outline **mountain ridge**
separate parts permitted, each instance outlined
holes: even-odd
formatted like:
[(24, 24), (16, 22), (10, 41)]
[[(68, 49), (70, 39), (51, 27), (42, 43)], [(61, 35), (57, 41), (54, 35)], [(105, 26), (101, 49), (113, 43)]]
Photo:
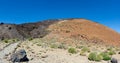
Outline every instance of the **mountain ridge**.
[(95, 43), (108, 43), (115, 45), (120, 45), (120, 39), (119, 41), (120, 35), (120, 34), (109, 28), (101, 24), (94, 22), (91, 21), (86, 19), (76, 19), (72, 18), (70, 19), (61, 19), (47, 20), (39, 22), (32, 23), (16, 24), (18, 25), (14, 24), (7, 24), (1, 23), (0, 26), (0, 38), (1, 40), (8, 39), (12, 39), (17, 38), (21, 40), (23, 40), (29, 38), (40, 38), (47, 37), (47, 38), (59, 36), (58, 39), (59, 41), (59, 38), (68, 38), (72, 39), (75, 38), (73, 39), (83, 40)]

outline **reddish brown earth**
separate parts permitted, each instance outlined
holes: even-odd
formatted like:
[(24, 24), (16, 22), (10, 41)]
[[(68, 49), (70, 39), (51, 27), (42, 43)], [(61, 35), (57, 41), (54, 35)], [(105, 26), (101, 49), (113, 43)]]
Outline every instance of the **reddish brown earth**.
[(59, 22), (52, 25), (50, 25), (48, 29), (52, 31), (48, 36), (49, 38), (52, 37), (58, 37), (58, 40), (65, 38), (74, 38), (78, 40), (85, 40), (89, 42), (96, 43), (106, 44), (113, 45), (118, 45), (119, 47), (120, 43), (120, 34), (105, 26), (98, 23), (93, 22), (88, 20), (82, 19), (73, 19), (69, 20), (65, 20), (59, 21)]
[(55, 20), (48, 20), (40, 22), (32, 23), (18, 24), (20, 25), (12, 24), (7, 24), (1, 23), (0, 26), (0, 38), (1, 40), (6, 39), (16, 38), (21, 39), (26, 39), (31, 37), (34, 38), (41, 38), (45, 37), (47, 41), (49, 38), (50, 40), (54, 38), (58, 38), (54, 40), (57, 40), (59, 42), (63, 42), (72, 44), (76, 44), (74, 43), (76, 40), (78, 44), (79, 42), (77, 41), (84, 41), (88, 43), (96, 43), (101, 44), (118, 45), (119, 47), (120, 43), (120, 34), (105, 26), (98, 23), (93, 22), (85, 19), (59, 19)]

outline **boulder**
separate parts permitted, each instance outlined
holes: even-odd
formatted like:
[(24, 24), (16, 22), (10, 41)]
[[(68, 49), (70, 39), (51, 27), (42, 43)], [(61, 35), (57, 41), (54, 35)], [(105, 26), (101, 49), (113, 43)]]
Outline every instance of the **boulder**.
[(23, 49), (22, 49), (18, 51), (17, 52), (12, 54), (10, 58), (10, 61), (14, 62), (12, 63), (19, 62), (28, 62), (29, 60), (27, 57), (26, 51)]
[(111, 59), (111, 63), (118, 63), (117, 59), (113, 58)]

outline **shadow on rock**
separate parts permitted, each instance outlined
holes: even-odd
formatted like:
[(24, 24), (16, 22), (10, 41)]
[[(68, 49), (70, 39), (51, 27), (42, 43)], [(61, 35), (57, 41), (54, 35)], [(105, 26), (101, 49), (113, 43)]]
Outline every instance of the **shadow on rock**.
[(17, 52), (12, 54), (10, 58), (10, 61), (14, 62), (13, 63), (17, 62), (21, 63), (19, 62), (28, 62), (29, 60), (27, 57), (26, 51), (23, 49), (22, 49), (18, 51)]

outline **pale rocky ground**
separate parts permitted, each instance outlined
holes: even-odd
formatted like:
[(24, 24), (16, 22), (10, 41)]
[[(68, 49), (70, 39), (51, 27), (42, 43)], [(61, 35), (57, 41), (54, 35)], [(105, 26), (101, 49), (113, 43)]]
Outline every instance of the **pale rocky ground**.
[(0, 50), (2, 50), (6, 45), (7, 47), (8, 43), (0, 42)]
[[(27, 57), (28, 57), (30, 61), (27, 63), (108, 63), (108, 61), (103, 61), (103, 60), (99, 62), (91, 61), (89, 61), (87, 56), (80, 56), (80, 53), (79, 52), (75, 54), (72, 54), (68, 53), (68, 49), (62, 49), (56, 48), (52, 48), (44, 43), (39, 43), (36, 41), (27, 41), (29, 40), (22, 42), (21, 45), (18, 41), (18, 43), (14, 43), (5, 48), (3, 51), (0, 51), (0, 63), (10, 63), (10, 61), (8, 61), (10, 56), (9, 52), (10, 53), (13, 52), (16, 47), (17, 49), (15, 50), (24, 49), (25, 49), (27, 53)], [(119, 60), (118, 61), (120, 60), (120, 54), (113, 55), (113, 57)], [(9, 54), (8, 56), (4, 56), (7, 54)]]
[[(10, 62), (6, 60), (8, 60), (6, 56), (13, 52), (17, 46), (20, 42), (16, 42), (18, 43), (14, 43), (10, 45), (5, 47), (4, 49), (0, 51), (0, 63), (8, 63)], [(4, 46), (4, 45), (3, 44), (3, 46)]]

